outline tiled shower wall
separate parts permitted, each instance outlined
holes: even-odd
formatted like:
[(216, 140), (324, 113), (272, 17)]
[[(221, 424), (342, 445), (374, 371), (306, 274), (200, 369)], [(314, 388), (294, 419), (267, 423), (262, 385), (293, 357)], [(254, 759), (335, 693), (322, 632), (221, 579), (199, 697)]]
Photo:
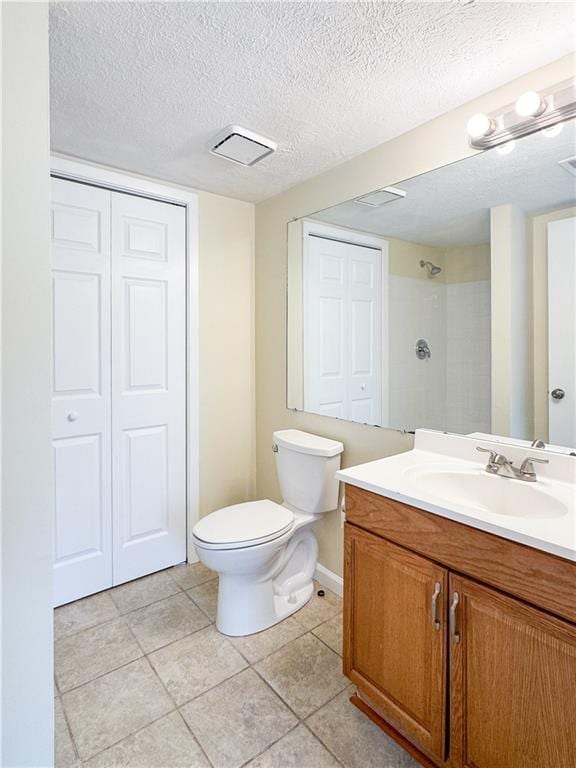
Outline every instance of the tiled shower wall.
[(491, 308), (489, 279), (471, 282), (445, 284), (446, 298), (446, 411), (445, 430), (457, 433), (491, 432)]
[[(490, 431), (490, 280), (447, 283), (432, 279), (418, 279), (390, 274), (389, 281), (389, 425), (409, 429), (424, 427), (464, 433), (474, 431)], [(418, 360), (415, 353), (416, 341), (422, 337), (427, 341), (431, 351), (430, 359)]]

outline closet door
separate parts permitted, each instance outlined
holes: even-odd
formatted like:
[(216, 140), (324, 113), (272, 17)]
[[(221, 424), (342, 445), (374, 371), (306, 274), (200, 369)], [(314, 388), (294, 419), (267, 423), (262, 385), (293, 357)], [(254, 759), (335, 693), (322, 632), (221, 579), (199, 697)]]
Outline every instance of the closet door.
[(118, 193), (112, 193), (112, 397), (114, 583), (118, 584), (183, 561), (186, 555), (186, 424), (185, 394), (186, 376), (185, 330), (186, 322), (185, 299), (185, 212), (182, 207)]
[(55, 604), (59, 605), (112, 586), (110, 396), (110, 193), (104, 190), (53, 178), (51, 211), (53, 316), (53, 447), (55, 482)]

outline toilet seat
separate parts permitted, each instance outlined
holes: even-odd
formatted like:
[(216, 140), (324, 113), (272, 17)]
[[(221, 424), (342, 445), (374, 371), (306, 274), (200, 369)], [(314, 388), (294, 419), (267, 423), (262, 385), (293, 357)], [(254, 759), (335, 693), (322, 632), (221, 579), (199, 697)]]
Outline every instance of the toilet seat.
[(194, 526), (193, 535), (196, 543), (200, 548), (221, 550), (230, 549), (238, 549), (255, 546), (277, 539), (291, 530), (294, 525), (294, 513), (285, 507), (267, 499), (238, 504), (220, 509), (204, 517)]

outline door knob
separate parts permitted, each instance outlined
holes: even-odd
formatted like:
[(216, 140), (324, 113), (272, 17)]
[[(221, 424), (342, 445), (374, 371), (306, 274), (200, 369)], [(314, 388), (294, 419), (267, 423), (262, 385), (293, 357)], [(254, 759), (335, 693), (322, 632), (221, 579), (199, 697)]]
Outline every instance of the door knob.
[(556, 400), (562, 400), (565, 396), (565, 391), (560, 388), (556, 388), (551, 391), (551, 397)]
[(76, 411), (72, 411), (67, 414), (67, 420), (71, 422), (72, 422), (76, 421), (79, 417), (79, 415)]

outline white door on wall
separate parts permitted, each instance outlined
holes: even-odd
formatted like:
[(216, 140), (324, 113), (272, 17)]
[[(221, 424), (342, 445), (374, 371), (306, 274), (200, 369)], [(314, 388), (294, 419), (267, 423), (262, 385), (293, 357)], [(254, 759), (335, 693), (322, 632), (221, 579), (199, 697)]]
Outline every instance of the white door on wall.
[(181, 207), (54, 178), (52, 185), (53, 305), (54, 331), (53, 431), (56, 502), (55, 604), (61, 604), (183, 561), (186, 556), (186, 407), (185, 210)]
[(58, 605), (112, 585), (111, 449), (110, 310), (110, 191), (53, 179), (52, 185), (51, 231), (52, 235), (53, 353), (52, 411), (53, 415), (53, 452), (55, 479), (55, 593)]
[(112, 407), (114, 559), (114, 580), (119, 583), (183, 561), (186, 556), (186, 456), (185, 243), (185, 210), (181, 207), (114, 192), (112, 199)]
[(566, 218), (548, 224), (548, 336), (549, 358), (548, 392), (549, 412), (549, 443), (572, 447), (576, 445), (576, 218)]
[(304, 305), (303, 309), (304, 345), (304, 410), (368, 424), (380, 424), (382, 417), (382, 313), (381, 250), (313, 235), (307, 235), (307, 245), (304, 252)]

